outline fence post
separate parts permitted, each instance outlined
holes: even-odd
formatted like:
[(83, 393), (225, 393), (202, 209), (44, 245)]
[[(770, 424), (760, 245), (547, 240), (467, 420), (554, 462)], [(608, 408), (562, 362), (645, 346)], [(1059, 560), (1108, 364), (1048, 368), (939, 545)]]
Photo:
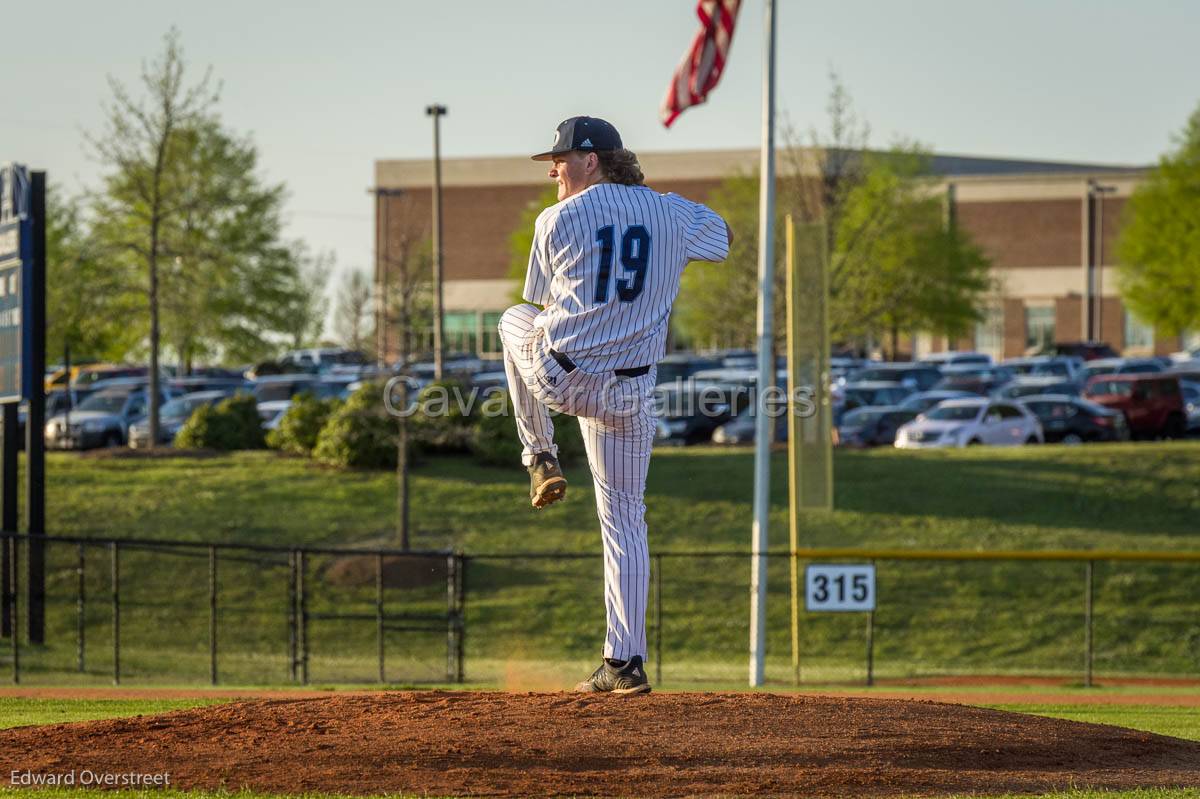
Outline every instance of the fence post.
[[(12, 635), (11, 625), (13, 593), (11, 584), (12, 572), (10, 560), (12, 552), (15, 548), (15, 539), (0, 535), (0, 637), (8, 637)], [(6, 526), (3, 532), (8, 532)]]
[(302, 684), (308, 684), (309, 676), (309, 651), (308, 628), (307, 590), (306, 579), (306, 551), (302, 549), (298, 551), (297, 562), (297, 579), (299, 627), (298, 631), (300, 676)]
[(866, 686), (873, 686), (873, 659), (874, 637), (874, 623), (875, 611), (868, 611), (867, 618), (867, 626), (866, 637), (867, 649), (866, 672)]
[(79, 673), (85, 673), (85, 642), (86, 620), (85, 550), (84, 543), (79, 543), (77, 550), (77, 668)]
[(1088, 560), (1085, 565), (1085, 663), (1084, 686), (1090, 688), (1093, 684), (1093, 612), (1094, 590), (1094, 561)]
[(297, 652), (298, 648), (297, 623), (297, 603), (298, 599), (297, 586), (297, 557), (295, 549), (288, 552), (288, 603), (287, 610), (289, 638), (289, 676), (292, 682), (297, 682)]
[(120, 588), (119, 543), (114, 541), (110, 543), (111, 567), (112, 611), (113, 663), (113, 685), (120, 685)]
[(19, 572), (19, 552), (18, 541), (17, 537), (11, 537), (5, 543), (11, 547), (8, 565), (11, 571), (9, 582), (9, 588), (11, 592), (9, 604), (11, 616), (10, 629), (12, 649), (13, 673), (13, 684), (20, 684), (20, 643)]
[(378, 683), (386, 683), (385, 674), (385, 633), (384, 610), (384, 586), (383, 553), (376, 553), (376, 616), (378, 659)]
[(210, 681), (212, 685), (216, 685), (218, 681), (218, 671), (217, 658), (218, 612), (217, 595), (218, 587), (217, 550), (214, 545), (209, 545), (209, 629)]
[(457, 649), (455, 638), (456, 619), (455, 619), (457, 570), (455, 554), (447, 554), (447, 667), (446, 676), (447, 682), (453, 682), (456, 676), (455, 655)]
[(466, 577), (467, 557), (461, 553), (456, 554), (458, 565), (457, 574), (458, 578), (457, 585), (457, 609), (456, 613), (457, 627), (456, 650), (456, 682), (460, 684), (464, 682), (465, 672), (465, 611), (466, 589)]
[(663, 560), (661, 554), (655, 554), (654, 581), (654, 603), (655, 625), (655, 682), (661, 685), (662, 681), (662, 647), (663, 629), (662, 606), (662, 568)]

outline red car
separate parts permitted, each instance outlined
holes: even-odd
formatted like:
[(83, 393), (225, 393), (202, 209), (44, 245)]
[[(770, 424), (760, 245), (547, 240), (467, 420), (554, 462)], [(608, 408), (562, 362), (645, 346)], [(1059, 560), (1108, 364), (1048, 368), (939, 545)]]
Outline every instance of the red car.
[(1111, 409), (1122, 411), (1126, 418), (1131, 435), (1137, 437), (1181, 438), (1186, 434), (1187, 420), (1183, 396), (1178, 378), (1172, 375), (1160, 373), (1135, 373), (1098, 375), (1089, 381), (1084, 392), (1085, 398)]

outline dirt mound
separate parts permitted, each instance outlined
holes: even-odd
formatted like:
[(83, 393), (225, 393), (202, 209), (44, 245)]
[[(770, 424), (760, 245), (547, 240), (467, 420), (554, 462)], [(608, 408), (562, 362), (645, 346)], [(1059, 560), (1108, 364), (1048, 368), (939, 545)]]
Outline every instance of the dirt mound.
[(657, 694), (630, 698), (543, 694), (420, 692), (245, 702), (139, 718), (0, 730), (0, 772), (64, 773), (74, 769), (116, 773), (170, 772), (172, 787), (245, 788), (276, 792), (328, 791), (361, 794), (389, 792), (507, 796), (591, 795), (652, 797), (690, 795), (870, 795), (1035, 792), (1071, 787), (1200, 786), (1200, 743), (1109, 727), (930, 702), (758, 694)]
[[(419, 588), (435, 585), (445, 586), (447, 579), (447, 562), (445, 557), (413, 556), (389, 556), (382, 559), (382, 574), (385, 588)], [(330, 565), (325, 574), (325, 579), (331, 584), (344, 587), (361, 587), (376, 585), (378, 565), (376, 556), (372, 555), (340, 557)]]

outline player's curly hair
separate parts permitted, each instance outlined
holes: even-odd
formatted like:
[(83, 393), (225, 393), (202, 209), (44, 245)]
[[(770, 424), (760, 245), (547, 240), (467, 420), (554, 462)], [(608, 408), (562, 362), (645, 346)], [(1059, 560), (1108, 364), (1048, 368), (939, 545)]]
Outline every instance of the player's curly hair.
[(600, 166), (606, 178), (613, 183), (624, 185), (632, 185), (637, 186), (644, 185), (644, 176), (637, 158), (636, 154), (626, 149), (607, 151), (596, 151)]

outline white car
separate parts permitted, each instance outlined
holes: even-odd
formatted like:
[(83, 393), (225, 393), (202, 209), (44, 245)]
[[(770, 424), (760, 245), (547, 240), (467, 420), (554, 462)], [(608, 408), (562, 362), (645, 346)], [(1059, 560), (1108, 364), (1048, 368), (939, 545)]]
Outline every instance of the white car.
[(1043, 430), (1037, 418), (1019, 403), (989, 400), (984, 398), (946, 400), (936, 407), (899, 428), (894, 446), (898, 448), (932, 448), (961, 447), (978, 444), (1003, 445), (1018, 445), (1044, 442)]

